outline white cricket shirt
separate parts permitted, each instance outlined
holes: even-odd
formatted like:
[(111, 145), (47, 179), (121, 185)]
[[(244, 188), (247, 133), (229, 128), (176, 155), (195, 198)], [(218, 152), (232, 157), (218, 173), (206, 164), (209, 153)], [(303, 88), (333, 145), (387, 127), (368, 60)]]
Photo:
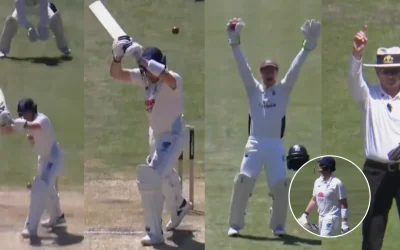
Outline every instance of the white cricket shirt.
[(252, 119), (250, 131), (250, 136), (274, 138), (280, 138), (284, 128), (284, 119), (286, 112), (289, 96), (300, 72), (301, 67), (307, 57), (308, 52), (302, 49), (295, 58), (284, 78), (273, 86), (268, 88), (257, 80), (253, 75), (245, 57), (239, 45), (232, 47), (234, 57), (238, 67), (241, 78), (245, 86), (249, 105), (249, 112)]
[(149, 122), (149, 134), (152, 136), (157, 136), (166, 133), (181, 133), (184, 128), (183, 120), (184, 106), (184, 96), (182, 82), (182, 78), (177, 73), (170, 71), (171, 74), (175, 77), (177, 84), (175, 89), (170, 88), (169, 86), (161, 81), (154, 83), (148, 83), (143, 79), (139, 68), (130, 70), (132, 82), (144, 89), (145, 97), (144, 106)]
[(346, 190), (343, 184), (339, 179), (332, 175), (328, 180), (324, 180), (322, 176), (315, 180), (313, 191), (313, 195), (316, 199), (318, 208), (318, 212), (320, 216), (330, 215), (341, 216), (340, 212), (341, 210), (340, 200), (347, 198), (346, 194)]
[(28, 133), (34, 137), (34, 148), (37, 154), (42, 158), (53, 158), (57, 156), (58, 152), (58, 141), (57, 143), (55, 132), (50, 121), (47, 116), (41, 113), (38, 113), (33, 122), (40, 123), (41, 129), (28, 130)]
[(389, 160), (388, 153), (393, 149), (397, 147), (400, 142), (400, 94), (393, 98), (385, 93), (380, 84), (374, 85), (367, 84), (362, 75), (362, 60), (356, 60), (352, 55), (351, 57), (350, 72), (347, 83), (350, 92), (355, 100), (359, 103), (362, 113), (362, 131), (364, 138), (364, 149), (366, 158), (384, 163), (389, 163), (394, 162)]

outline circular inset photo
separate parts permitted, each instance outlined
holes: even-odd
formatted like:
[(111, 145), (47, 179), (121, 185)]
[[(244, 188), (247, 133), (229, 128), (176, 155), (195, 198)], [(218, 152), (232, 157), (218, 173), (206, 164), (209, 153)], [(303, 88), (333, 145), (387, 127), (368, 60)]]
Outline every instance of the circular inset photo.
[(369, 185), (365, 176), (361, 169), (353, 162), (343, 157), (332, 155), (326, 155), (312, 159), (303, 165), (295, 174), (292, 179), (289, 189), (289, 203), (291, 212), (300, 226), (314, 235), (326, 238), (334, 238), (343, 236), (351, 232), (361, 225), (368, 211), (371, 197)]

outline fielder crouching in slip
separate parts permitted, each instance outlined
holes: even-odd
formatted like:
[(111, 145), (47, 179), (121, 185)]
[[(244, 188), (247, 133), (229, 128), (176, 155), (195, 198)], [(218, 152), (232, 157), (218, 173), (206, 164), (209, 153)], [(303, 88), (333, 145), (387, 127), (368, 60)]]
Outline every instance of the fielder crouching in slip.
[(32, 183), (30, 194), (30, 202), (29, 211), (22, 234), (23, 237), (33, 237), (37, 236), (38, 225), (45, 209), (49, 215), (49, 219), (41, 222), (43, 227), (54, 227), (65, 223), (64, 213), (61, 210), (59, 198), (55, 185), (56, 180), (63, 168), (63, 152), (56, 138), (55, 132), (51, 123), (48, 117), (42, 113), (38, 112), (36, 103), (30, 97), (19, 101), (17, 110), (19, 118), (13, 120), (12, 124), (1, 128), (2, 135), (12, 135), (14, 132), (29, 133), (28, 139), (33, 145), (35, 150), (38, 155), (38, 163), (36, 175)]
[(333, 173), (336, 169), (336, 163), (334, 157), (326, 156), (319, 159), (317, 169), (321, 176), (314, 182), (314, 185), (312, 197), (302, 216), (298, 218), (298, 222), (307, 229), (314, 230), (308, 222), (307, 218), (315, 206), (317, 204), (319, 217), (319, 230), (320, 236), (334, 236), (339, 234), (339, 230), (341, 227), (341, 233), (347, 233), (350, 229), (348, 225), (348, 204), (345, 186), (344, 185), (341, 180), (334, 176)]
[[(28, 38), (30, 42), (43, 41), (47, 41), (49, 38), (49, 29), (51, 30), (55, 38), (57, 47), (64, 56), (70, 56), (71, 52), (65, 37), (63, 24), (60, 12), (57, 9), (54, 3), (52, 3), (47, 0), (15, 0), (15, 9), (11, 15), (7, 17), (4, 26), (0, 39), (0, 58), (7, 57), (11, 49), (11, 44), (13, 39), (17, 33), (19, 24), (21, 25), (26, 29)], [(39, 22), (36, 28), (30, 21), (27, 20), (27, 16), (35, 14), (39, 16)]]
[(282, 236), (286, 233), (285, 229), (288, 206), (288, 197), (289, 181), (286, 174), (286, 151), (282, 140), (285, 126), (285, 115), (289, 97), (303, 64), (310, 52), (316, 48), (320, 32), (320, 23), (314, 20), (307, 20), (301, 28), (305, 38), (303, 46), (291, 65), (285, 76), (281, 81), (277, 81), (278, 71), (278, 64), (270, 60), (264, 60), (259, 69), (262, 80), (262, 84), (254, 77), (240, 46), (240, 33), (245, 24), (241, 19), (235, 18), (230, 20), (227, 26), (229, 41), (243, 83), (245, 87), (249, 105), (249, 113), (251, 117), (250, 134), (244, 151), (244, 155), (240, 169), (234, 180), (233, 190), (230, 209), (228, 237), (238, 236), (245, 225), (245, 212), (249, 198), (253, 191), (257, 179), (264, 164), (265, 165), (267, 181), (272, 199), (272, 209), (269, 226), (274, 235)]
[[(141, 241), (142, 245), (156, 245), (164, 242), (162, 226), (162, 213), (165, 199), (166, 207), (171, 216), (166, 226), (167, 231), (173, 230), (178, 226), (191, 207), (191, 203), (182, 196), (182, 186), (179, 175), (172, 165), (179, 156), (183, 149), (185, 137), (184, 130), (185, 126), (183, 118), (184, 108), (183, 83), (180, 75), (168, 69), (166, 63), (166, 57), (161, 50), (155, 47), (144, 48), (128, 36), (122, 36), (114, 41), (112, 50), (114, 59), (111, 65), (110, 73), (113, 78), (141, 88), (145, 96), (144, 106), (149, 122), (149, 137), (150, 153), (144, 165), (139, 165), (136, 170), (137, 184), (141, 196), (145, 219), (145, 225), (147, 234)], [(125, 55), (138, 61), (138, 67), (133, 69), (122, 69), (121, 62)]]

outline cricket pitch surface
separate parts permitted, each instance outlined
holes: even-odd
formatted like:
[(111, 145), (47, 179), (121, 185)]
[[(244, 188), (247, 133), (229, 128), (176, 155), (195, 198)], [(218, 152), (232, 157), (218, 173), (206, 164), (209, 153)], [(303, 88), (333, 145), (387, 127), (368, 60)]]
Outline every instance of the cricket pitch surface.
[(60, 197), (61, 207), (65, 215), (67, 222), (66, 226), (59, 227), (52, 230), (39, 227), (38, 238), (24, 239), (20, 234), (23, 228), (28, 211), (30, 198), (28, 190), (12, 190), (8, 191), (3, 189), (0, 192), (0, 214), (5, 215), (1, 217), (0, 228), (0, 249), (5, 250), (56, 249), (61, 248), (67, 250), (84, 250), (83, 244), (85, 227), (84, 222), (84, 195), (78, 192), (68, 191), (60, 191)]
[[(127, 180), (122, 177), (118, 178), (117, 175), (115, 179), (85, 181), (85, 216), (86, 224), (84, 245), (86, 249), (95, 250), (128, 249), (132, 250), (141, 249), (180, 249), (205, 250), (204, 218), (205, 204), (205, 191), (204, 180), (199, 178), (195, 179), (195, 186), (194, 209), (187, 214), (181, 224), (174, 232), (164, 232), (166, 242), (162, 245), (151, 247), (142, 247), (140, 243), (141, 238), (145, 235), (143, 212), (140, 196), (138, 192), (135, 180)], [(188, 199), (188, 183), (186, 179), (183, 183), (184, 187), (184, 196)], [(163, 220), (163, 225), (165, 225), (169, 218), (168, 214), (164, 211)]]

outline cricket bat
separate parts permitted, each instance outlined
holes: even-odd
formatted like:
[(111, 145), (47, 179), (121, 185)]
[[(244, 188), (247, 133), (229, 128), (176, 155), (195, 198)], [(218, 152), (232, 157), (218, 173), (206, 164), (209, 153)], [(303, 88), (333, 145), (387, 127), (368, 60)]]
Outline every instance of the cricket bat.
[(8, 110), (4, 94), (1, 88), (0, 89), (0, 112), (5, 111), (3, 110)]
[(100, 0), (98, 0), (89, 5), (89, 7), (92, 12), (109, 34), (114, 40), (121, 36), (125, 36), (127, 35), (125, 32), (116, 21), (104, 5)]

